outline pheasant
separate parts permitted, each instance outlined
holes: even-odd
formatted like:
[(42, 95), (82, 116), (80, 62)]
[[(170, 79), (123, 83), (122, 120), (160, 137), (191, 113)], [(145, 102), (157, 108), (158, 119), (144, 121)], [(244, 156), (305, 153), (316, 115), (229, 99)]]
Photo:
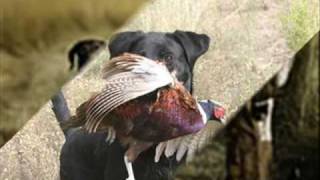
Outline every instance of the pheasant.
[[(131, 162), (135, 160), (139, 154), (154, 145), (159, 143), (155, 159), (159, 159), (165, 146), (161, 143), (176, 138), (197, 132), (205, 126), (208, 119), (213, 119), (222, 121), (224, 117), (224, 109), (214, 103), (210, 102), (202, 105), (198, 103), (176, 78), (174, 72), (170, 73), (163, 62), (151, 60), (141, 56), (133, 54), (126, 53), (121, 56), (116, 57), (107, 62), (103, 72), (103, 77), (106, 81), (104, 90), (100, 93), (96, 94), (78, 108), (76, 114), (73, 118), (79, 125), (83, 125), (86, 130), (92, 132), (108, 130), (107, 142), (111, 143), (117, 138), (124, 146), (128, 147), (124, 157), (125, 162), (128, 172), (130, 180), (134, 178)], [(178, 151), (177, 147), (170, 150), (173, 151)]]

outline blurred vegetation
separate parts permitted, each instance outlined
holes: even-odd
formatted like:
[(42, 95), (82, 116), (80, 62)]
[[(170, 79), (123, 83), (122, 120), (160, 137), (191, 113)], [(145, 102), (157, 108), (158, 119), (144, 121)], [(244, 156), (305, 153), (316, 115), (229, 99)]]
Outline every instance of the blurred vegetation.
[(320, 116), (319, 109), (320, 105), (319, 98), (320, 98), (319, 91), (319, 31), (305, 47), (295, 56), (295, 60), (286, 86), (280, 90), (280, 95), (278, 99), (275, 111), (273, 127), (274, 141), (274, 179), (306, 179), (310, 180), (315, 179), (319, 179), (319, 130)]
[[(288, 3), (292, 4), (289, 7), (291, 8), (287, 11), (284, 12), (287, 14), (282, 14), (281, 20), (284, 27), (284, 30), (288, 41), (288, 45), (294, 50), (299, 50), (304, 44), (307, 41), (318, 31), (320, 26), (319, 11), (319, 0), (293, 0)], [(313, 3), (309, 2), (312, 1)]]
[(0, 11), (1, 15), (0, 22), (0, 128), (0, 146), (14, 134), (50, 97), (58, 88), (62, 86), (71, 75), (68, 69), (67, 52), (74, 42), (86, 38), (96, 38), (107, 39), (113, 31), (125, 22), (141, 5), (146, 0), (138, 0), (134, 1), (128, 0), (59, 0), (55, 1), (41, 0), (0, 0)]
[(0, 31), (1, 36), (0, 43), (0, 49), (14, 55), (24, 56), (28, 54), (30, 50), (44, 50), (50, 46), (55, 44), (63, 40), (70, 34), (82, 32), (91, 32), (104, 27), (105, 33), (118, 27), (140, 6), (143, 0), (138, 0), (134, 1), (128, 0), (89, 0), (60, 0), (54, 1), (32, 0), (25, 1), (23, 0), (1, 0), (0, 3), (1, 11), (3, 15), (0, 21), (1, 28)]

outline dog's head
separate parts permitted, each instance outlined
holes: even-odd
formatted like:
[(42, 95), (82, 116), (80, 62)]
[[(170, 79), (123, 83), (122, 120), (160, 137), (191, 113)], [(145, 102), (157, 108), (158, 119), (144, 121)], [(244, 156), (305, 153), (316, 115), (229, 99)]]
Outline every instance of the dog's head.
[(108, 47), (110, 52), (111, 58), (122, 54), (126, 52), (138, 54), (154, 60), (164, 61), (166, 65), (170, 72), (175, 71), (177, 77), (179, 81), (183, 82), (184, 86), (192, 93), (192, 74), (194, 65), (199, 56), (205, 53), (208, 49), (210, 41), (209, 37), (207, 35), (184, 31), (176, 31), (172, 33), (167, 33), (153, 32), (145, 33), (141, 31), (136, 31), (134, 32), (123, 32), (116, 35), (112, 37)]

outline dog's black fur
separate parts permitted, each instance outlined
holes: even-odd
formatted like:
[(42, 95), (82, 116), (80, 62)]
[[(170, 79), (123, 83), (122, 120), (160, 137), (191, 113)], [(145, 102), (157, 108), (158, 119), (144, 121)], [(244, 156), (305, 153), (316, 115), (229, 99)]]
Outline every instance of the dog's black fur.
[[(147, 57), (153, 59), (164, 61), (170, 71), (175, 71), (178, 79), (183, 82), (187, 89), (192, 93), (192, 71), (197, 58), (207, 51), (210, 41), (209, 37), (203, 34), (197, 34), (192, 32), (176, 31), (173, 33), (162, 33), (154, 32), (146, 33), (139, 31), (134, 32), (126, 32), (120, 33), (113, 37), (109, 43), (109, 47), (111, 58), (120, 55), (125, 52), (136, 53)], [(67, 135), (66, 142), (62, 148), (60, 160), (61, 164), (60, 174), (62, 180), (123, 180), (127, 178), (127, 174), (123, 158), (125, 150), (117, 141), (110, 145), (105, 142), (106, 137), (105, 133), (99, 133), (89, 134), (81, 130), (77, 130)], [(155, 146), (142, 153), (134, 162), (133, 166), (136, 180), (166, 180), (173, 179), (173, 175), (174, 171), (178, 165), (174, 157), (170, 158), (161, 157), (160, 162), (154, 164), (154, 158)]]

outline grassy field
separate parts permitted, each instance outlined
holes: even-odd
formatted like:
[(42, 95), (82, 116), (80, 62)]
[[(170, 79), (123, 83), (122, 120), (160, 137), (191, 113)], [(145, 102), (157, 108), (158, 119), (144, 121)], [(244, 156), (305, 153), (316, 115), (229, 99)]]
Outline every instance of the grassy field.
[(0, 10), (1, 14), (0, 25), (0, 111), (0, 145), (17, 131), (49, 98), (71, 75), (68, 71), (68, 66), (66, 54), (71, 45), (76, 41), (80, 39), (91, 37), (107, 39), (114, 30), (124, 23), (126, 19), (135, 12), (144, 0), (133, 1), (129, 0), (94, 0), (90, 1), (82, 0), (74, 0), (54, 1), (32, 0), (25, 1), (21, 0), (0, 0)]

